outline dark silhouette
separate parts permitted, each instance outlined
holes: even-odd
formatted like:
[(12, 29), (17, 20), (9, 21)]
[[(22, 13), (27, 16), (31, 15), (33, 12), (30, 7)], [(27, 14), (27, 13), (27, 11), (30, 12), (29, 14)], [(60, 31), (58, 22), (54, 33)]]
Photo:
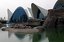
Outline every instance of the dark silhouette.
[(47, 34), (48, 37), (50, 42), (57, 42), (64, 41), (64, 35), (63, 37), (64, 33), (63, 35), (64, 31), (64, 10), (62, 9), (51, 9), (53, 10), (49, 10), (48, 15), (45, 21), (44, 20), (43, 28), (46, 28)]

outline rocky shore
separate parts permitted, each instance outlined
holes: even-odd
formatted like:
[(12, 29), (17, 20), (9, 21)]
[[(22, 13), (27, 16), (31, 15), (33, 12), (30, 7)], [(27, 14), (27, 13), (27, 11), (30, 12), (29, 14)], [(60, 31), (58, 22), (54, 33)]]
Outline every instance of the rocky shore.
[(14, 32), (18, 32), (25, 33), (34, 33), (43, 32), (44, 30), (43, 28), (42, 31), (39, 29), (27, 29), (29, 28), (25, 29), (21, 29), (9, 28), (3, 28), (2, 31)]
[(15, 24), (11, 25), (13, 26), (7, 27), (2, 28), (2, 32), (3, 31), (15, 32), (28, 33), (34, 33), (43, 32), (44, 30), (45, 29), (41, 26), (32, 27), (26, 24), (20, 23)]

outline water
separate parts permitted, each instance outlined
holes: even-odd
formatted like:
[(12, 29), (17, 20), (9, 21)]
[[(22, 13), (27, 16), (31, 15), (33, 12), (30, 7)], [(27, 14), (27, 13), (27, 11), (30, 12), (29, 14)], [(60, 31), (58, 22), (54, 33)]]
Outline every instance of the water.
[(0, 42), (49, 42), (48, 38), (46, 37), (46, 33), (45, 32), (41, 33), (29, 34), (16, 33), (6, 32), (8, 31), (1, 31), (0, 29)]

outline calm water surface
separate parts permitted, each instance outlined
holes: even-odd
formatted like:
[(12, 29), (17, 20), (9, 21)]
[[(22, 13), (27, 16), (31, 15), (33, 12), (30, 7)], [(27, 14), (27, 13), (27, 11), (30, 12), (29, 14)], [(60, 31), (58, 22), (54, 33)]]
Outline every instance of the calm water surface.
[(41, 33), (29, 34), (16, 33), (6, 32), (8, 31), (1, 31), (0, 29), (0, 42), (49, 42), (48, 38), (46, 37), (46, 33), (45, 32)]

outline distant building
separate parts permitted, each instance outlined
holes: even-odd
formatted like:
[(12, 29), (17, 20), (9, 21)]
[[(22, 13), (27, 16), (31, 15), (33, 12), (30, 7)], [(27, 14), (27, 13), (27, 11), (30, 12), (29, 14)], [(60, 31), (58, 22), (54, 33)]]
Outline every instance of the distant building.
[(9, 21), (13, 13), (8, 9), (7, 8), (8, 16), (8, 21)]
[(31, 5), (32, 10), (32, 14), (34, 18), (41, 19), (45, 19), (47, 15), (48, 11), (38, 6), (33, 3)]
[(14, 12), (10, 19), (9, 23), (13, 23), (22, 22), (26, 22), (28, 18), (26, 13), (24, 9), (22, 7), (18, 7)]

